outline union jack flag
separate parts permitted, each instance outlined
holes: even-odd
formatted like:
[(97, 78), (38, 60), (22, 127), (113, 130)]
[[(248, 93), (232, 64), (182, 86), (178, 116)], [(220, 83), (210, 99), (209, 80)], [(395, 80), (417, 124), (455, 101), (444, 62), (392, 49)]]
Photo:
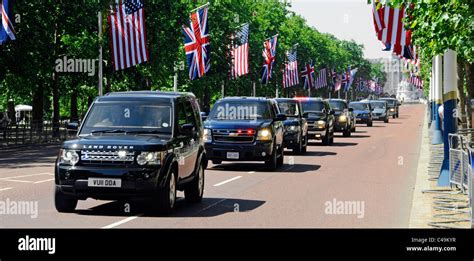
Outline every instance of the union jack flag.
[(297, 61), (297, 51), (295, 48), (292, 52), (288, 52), (287, 55), (288, 59), (286, 64), (285, 67), (283, 78), (283, 87), (285, 88), (300, 84), (299, 83), (299, 78), (298, 73), (299, 73)]
[(264, 60), (263, 71), (261, 81), (262, 84), (266, 84), (268, 83), (272, 76), (272, 70), (274, 62), (276, 57), (276, 53), (277, 39), (278, 35), (276, 35), (271, 38), (267, 40), (264, 43), (264, 48), (262, 56), (263, 54)]
[(189, 67), (189, 78), (192, 80), (203, 77), (210, 69), (210, 40), (208, 24), (208, 7), (205, 6), (198, 9), (193, 13), (192, 13), (189, 27), (183, 26), (183, 32), (185, 37), (184, 41), (188, 67)]
[(306, 88), (308, 89), (312, 87), (314, 87), (314, 78), (315, 72), (314, 67), (312, 63), (307, 63), (304, 68), (306, 68), (302, 71), (301, 72), (302, 76), (304, 79), (304, 86), (305, 90)]
[(9, 7), (8, 0), (0, 0), (1, 2), (0, 10), (2, 15), (2, 25), (0, 28), (0, 45), (1, 45), (6, 42), (9, 38), (12, 40), (16, 40), (14, 28), (9, 18)]

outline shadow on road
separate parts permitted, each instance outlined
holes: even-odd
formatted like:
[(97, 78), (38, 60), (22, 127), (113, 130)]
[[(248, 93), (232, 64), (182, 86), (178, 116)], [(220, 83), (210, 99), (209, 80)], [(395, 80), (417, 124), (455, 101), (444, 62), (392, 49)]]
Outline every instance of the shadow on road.
[[(295, 163), (291, 164), (286, 163), (281, 167), (280, 167), (274, 171), (268, 171), (265, 169), (263, 164), (254, 163), (250, 163), (246, 162), (244, 163), (224, 163), (217, 165), (215, 165), (207, 169), (219, 171), (242, 172), (247, 172), (252, 171), (264, 173), (266, 172), (269, 173), (281, 172), (288, 173), (300, 173), (318, 170), (321, 166), (320, 165)], [(311, 151), (307, 153), (312, 153)], [(313, 152), (316, 153), (318, 152)]]
[[(234, 212), (244, 212), (251, 211), (263, 205), (266, 201), (229, 198), (208, 198), (204, 197), (201, 203), (195, 204), (187, 203), (183, 198), (179, 198), (176, 203), (176, 211), (170, 215), (161, 215), (152, 211), (150, 205), (154, 203), (150, 201), (114, 201), (105, 203), (89, 209), (78, 209), (75, 213), (79, 215), (98, 216), (107, 216), (126, 217), (130, 216), (141, 215), (144, 217), (170, 218), (179, 217), (212, 217)], [(127, 207), (126, 204), (129, 204), (129, 212), (125, 212)]]
[(338, 141), (334, 142), (335, 143), (330, 146), (337, 147), (341, 147), (354, 146), (358, 145), (358, 143), (348, 142), (336, 142)]
[(8, 148), (4, 148), (0, 149), (0, 168), (24, 168), (37, 167), (37, 164), (54, 164), (57, 154), (58, 156), (60, 145), (58, 144), (48, 144), (46, 145), (42, 145), (20, 146)]
[[(304, 154), (300, 155), (297, 156), (334, 156), (338, 154), (335, 152), (319, 151), (309, 151)], [(291, 155), (293, 154), (288, 154)]]

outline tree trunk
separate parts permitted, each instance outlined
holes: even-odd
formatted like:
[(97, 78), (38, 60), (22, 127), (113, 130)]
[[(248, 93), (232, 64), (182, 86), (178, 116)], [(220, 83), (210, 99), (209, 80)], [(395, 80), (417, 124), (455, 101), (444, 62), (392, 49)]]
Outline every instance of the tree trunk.
[(460, 99), (459, 105), (461, 110), (460, 115), (461, 124), (461, 128), (464, 129), (468, 127), (467, 125), (466, 104), (466, 95), (464, 89), (464, 80), (465, 76), (464, 69), (464, 61), (460, 59), (458, 59), (457, 70), (458, 77), (457, 86), (459, 94), (459, 101)]
[(70, 99), (70, 120), (73, 121), (77, 121), (79, 117), (78, 116), (78, 97), (77, 90), (75, 89), (73, 89)]
[(44, 113), (43, 109), (44, 105), (44, 91), (43, 84), (37, 84), (36, 89), (33, 95), (33, 109), (32, 113), (33, 115), (32, 124), (32, 128), (36, 131), (40, 130), (42, 127), (42, 125)]
[[(59, 130), (60, 126), (59, 123), (60, 119), (59, 98), (59, 77), (57, 72), (53, 70), (52, 77), (52, 85), (53, 107), (53, 115), (52, 119), (53, 133), (53, 137), (59, 137)], [(53, 57), (57, 57), (58, 51), (58, 35), (57, 31), (58, 25), (56, 22), (55, 26), (54, 39), (54, 48)]]
[(472, 119), (472, 115), (471, 100), (474, 99), (474, 64), (472, 63), (465, 63), (465, 70), (467, 86), (467, 111), (468, 127), (471, 128), (473, 127)]

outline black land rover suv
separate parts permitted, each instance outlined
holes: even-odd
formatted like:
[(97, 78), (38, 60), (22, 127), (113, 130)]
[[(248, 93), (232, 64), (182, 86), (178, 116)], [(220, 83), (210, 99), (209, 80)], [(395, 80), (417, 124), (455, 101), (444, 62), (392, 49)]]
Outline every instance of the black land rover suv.
[(307, 119), (308, 125), (308, 138), (313, 139), (322, 140), (323, 145), (329, 145), (333, 144), (334, 140), (334, 131), (335, 121), (334, 116), (335, 112), (331, 109), (329, 103), (325, 100), (320, 99), (322, 98), (297, 98), (301, 102), (303, 110), (303, 116)]
[(356, 131), (356, 125), (355, 120), (353, 116), (353, 109), (349, 107), (347, 101), (342, 99), (328, 99), (331, 108), (335, 113), (335, 132), (342, 132), (344, 137), (348, 137), (351, 136), (351, 133)]
[(284, 163), (284, 152), (283, 135), (284, 131), (283, 122), (286, 118), (285, 115), (279, 113), (278, 107), (275, 101), (267, 98), (245, 97), (227, 97), (216, 102), (207, 119), (204, 123), (204, 135), (206, 154), (207, 159), (212, 161), (215, 164), (219, 164), (223, 161), (265, 161), (266, 168), (273, 171)]
[(78, 132), (77, 139), (64, 142), (55, 166), (55, 207), (60, 212), (73, 212), (79, 200), (84, 200), (88, 198), (111, 200), (118, 200), (134, 198), (144, 198), (151, 199), (151, 208), (164, 214), (174, 211), (177, 190), (184, 191), (186, 200), (190, 202), (200, 202), (203, 196), (204, 184), (204, 167), (205, 151), (202, 137), (203, 130), (198, 103), (193, 94), (144, 91), (138, 92), (113, 93), (97, 98), (90, 107)]
[(307, 152), (308, 138), (308, 127), (307, 120), (303, 116), (303, 112), (302, 107), (300, 101), (295, 99), (285, 98), (280, 98), (276, 100), (281, 113), (285, 114), (287, 118), (284, 122), (285, 131), (284, 132), (284, 140), (285, 148), (292, 149), (295, 153), (299, 154)]

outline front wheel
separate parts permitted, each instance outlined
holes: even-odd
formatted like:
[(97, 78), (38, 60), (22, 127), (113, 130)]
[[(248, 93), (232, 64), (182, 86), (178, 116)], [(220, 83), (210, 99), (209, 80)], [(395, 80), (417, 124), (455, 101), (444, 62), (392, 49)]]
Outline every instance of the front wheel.
[(346, 137), (350, 137), (351, 135), (351, 130), (349, 129), (347, 129), (343, 131), (343, 136)]
[(77, 199), (66, 195), (62, 192), (61, 191), (57, 185), (55, 189), (54, 201), (56, 210), (59, 212), (64, 213), (69, 213), (74, 212), (75, 209), (77, 205), (78, 201)]
[(199, 164), (197, 171), (193, 180), (184, 190), (185, 200), (190, 203), (198, 203), (202, 201), (205, 181), (204, 168), (202, 164)]
[(384, 123), (389, 123), (389, 118), (387, 117), (384, 121)]
[(284, 162), (284, 148), (283, 145), (280, 149), (280, 155), (277, 160), (277, 167), (279, 167), (283, 166)]
[(276, 146), (273, 149), (272, 153), (269, 160), (265, 161), (265, 168), (269, 171), (274, 171), (278, 166), (278, 154)]
[(299, 140), (298, 145), (297, 143), (297, 147), (294, 148), (293, 151), (295, 154), (301, 154), (303, 150), (303, 142), (302, 138), (303, 140), (302, 136)]
[(396, 117), (396, 115), (393, 115), (392, 118), (395, 119)]
[(304, 143), (302, 152), (305, 153), (307, 152), (308, 143), (308, 139), (307, 135), (302, 139), (304, 139)]
[(373, 125), (373, 121), (372, 120), (367, 123), (367, 127), (372, 127)]
[(153, 198), (154, 209), (159, 213), (164, 214), (169, 214), (173, 212), (175, 208), (176, 198), (176, 175), (175, 170), (171, 169), (166, 181), (164, 188), (160, 189)]

